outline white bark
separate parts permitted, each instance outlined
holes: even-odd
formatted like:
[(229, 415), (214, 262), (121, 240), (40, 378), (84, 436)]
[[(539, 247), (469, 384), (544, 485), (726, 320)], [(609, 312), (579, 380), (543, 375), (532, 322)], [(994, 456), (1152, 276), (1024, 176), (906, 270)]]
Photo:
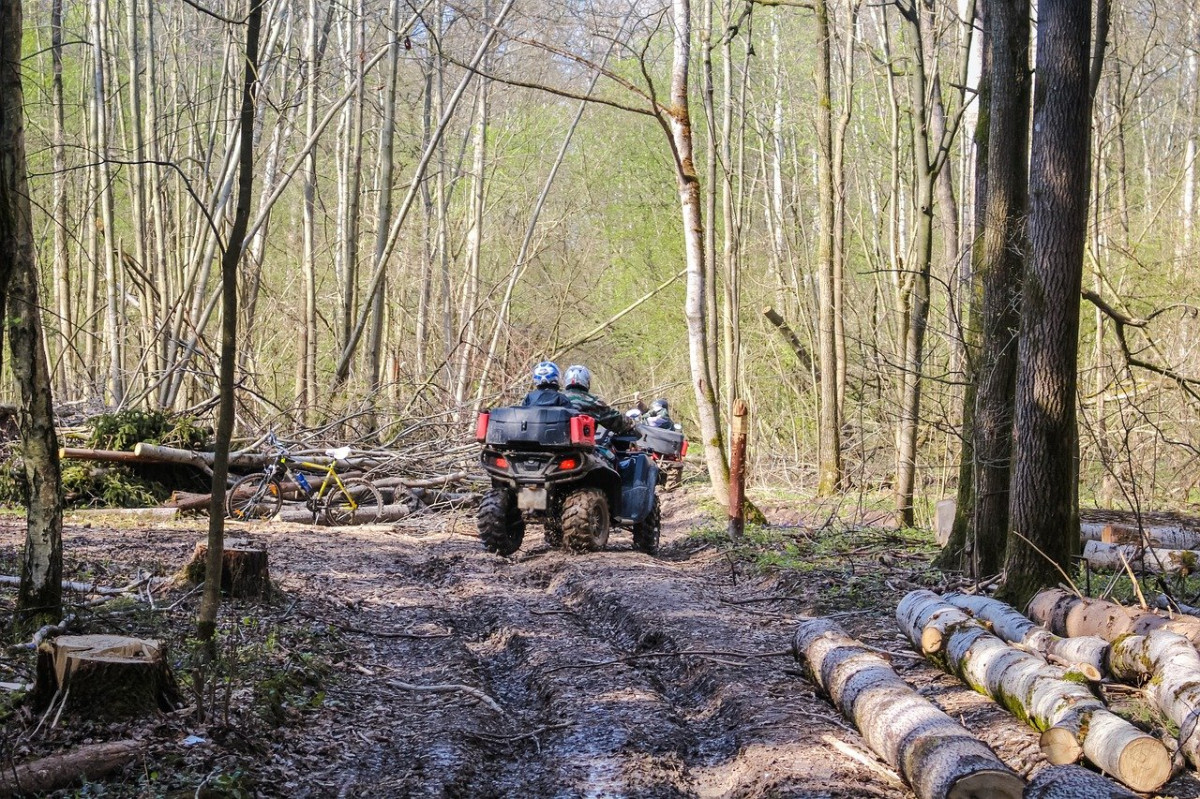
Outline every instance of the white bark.
[(1158, 574), (1194, 573), (1200, 563), (1200, 552), (1186, 549), (1164, 549), (1124, 544), (1105, 543), (1100, 541), (1087, 541), (1084, 546), (1083, 557), (1094, 570), (1124, 571), (1126, 563), (1137, 572), (1146, 572)]
[(1014, 608), (1000, 601), (986, 597), (961, 594), (946, 594), (944, 600), (990, 626), (994, 634), (1011, 644), (1036, 653), (1058, 665), (1079, 667), (1093, 681), (1099, 680), (1105, 670), (1109, 643), (1102, 638), (1090, 636), (1084, 637), (1063, 638), (1037, 625)]
[(920, 799), (982, 797), (1018, 799), (1023, 794), (1023, 780), (1003, 763), (987, 745), (970, 734), (966, 729), (906, 684), (883, 659), (846, 635), (836, 624), (823, 618), (801, 623), (794, 640), (793, 653), (807, 663), (815, 682), (828, 694), (839, 711), (859, 729), (871, 750), (899, 771)]
[(1179, 728), (1180, 750), (1194, 767), (1200, 767), (1200, 737), (1197, 733), (1197, 723), (1200, 719), (1200, 655), (1190, 641), (1178, 634), (1160, 629), (1145, 635), (1122, 636), (1113, 642), (1110, 663), (1111, 672), (1117, 679), (1134, 684), (1145, 684), (1145, 689), (1160, 711)]
[(1046, 663), (1039, 657), (1013, 648), (961, 611), (927, 590), (910, 592), (897, 607), (896, 616), (902, 630), (924, 654), (979, 692), (995, 700), (1042, 733), (1042, 750), (1055, 765), (1073, 761), (1081, 752), (1091, 763), (1137, 791), (1152, 791), (1168, 781), (1171, 771), (1171, 757), (1163, 744), (1110, 712), (1083, 683), (1072, 679), (1066, 670)]
[(715, 387), (710, 378), (714, 372), (709, 361), (709, 334), (705, 321), (705, 273), (704, 227), (701, 211), (700, 185), (693, 159), (693, 144), (688, 91), (688, 73), (691, 29), (689, 0), (673, 0), (672, 30), (674, 42), (670, 102), (667, 124), (675, 162), (678, 192), (681, 205), (687, 269), (685, 312), (688, 328), (690, 371), (705, 458), (715, 499), (723, 506), (728, 506), (728, 469), (720, 426)]
[(1140, 544), (1171, 549), (1200, 549), (1200, 531), (1178, 526), (1143, 526), (1140, 531), (1136, 526), (1096, 523), (1081, 524), (1081, 540), (1086, 541), (1101, 541), (1105, 543)]

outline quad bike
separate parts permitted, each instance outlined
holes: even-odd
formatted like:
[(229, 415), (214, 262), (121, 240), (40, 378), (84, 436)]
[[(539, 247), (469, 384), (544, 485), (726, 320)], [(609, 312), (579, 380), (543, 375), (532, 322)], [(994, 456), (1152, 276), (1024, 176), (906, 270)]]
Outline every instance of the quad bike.
[(661, 483), (666, 491), (671, 491), (681, 486), (684, 461), (688, 448), (688, 443), (682, 432), (677, 429), (667, 429), (640, 423), (638, 429), (640, 436), (637, 443), (638, 448), (648, 453), (662, 472)]
[(657, 554), (660, 532), (660, 511), (655, 489), (660, 481), (660, 470), (651, 458), (635, 446), (639, 437), (604, 434), (597, 446), (595, 419), (564, 407), (509, 407), (479, 414), (475, 438), (482, 443), (481, 462), (491, 479), (492, 487), (484, 496), (478, 514), (479, 535), (486, 550), (508, 556), (521, 547), (527, 522), (542, 523), (547, 543), (579, 552), (603, 550), (613, 526), (631, 529), (634, 548), (651, 555)]

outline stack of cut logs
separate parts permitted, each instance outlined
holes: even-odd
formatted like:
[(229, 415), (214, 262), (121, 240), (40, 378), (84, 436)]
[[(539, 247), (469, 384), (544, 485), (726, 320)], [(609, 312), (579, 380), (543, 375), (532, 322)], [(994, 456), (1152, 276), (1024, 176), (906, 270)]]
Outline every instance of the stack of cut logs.
[(1140, 572), (1175, 574), (1180, 573), (1187, 574), (1196, 572), (1200, 566), (1200, 532), (1186, 527), (1154, 525), (1140, 528), (1126, 525), (1085, 523), (1080, 526), (1084, 558), (1092, 568), (1102, 570), (1121, 570), (1127, 567)]
[(1060, 799), (1110, 799), (1135, 795), (1097, 773), (1074, 764), (1081, 761), (1136, 792), (1153, 792), (1169, 780), (1178, 762), (1163, 741), (1171, 738), (1164, 730), (1153, 736), (1109, 710), (1095, 688), (1103, 680), (1140, 686), (1159, 712), (1178, 732), (1178, 752), (1192, 768), (1200, 768), (1200, 618), (1128, 607), (1055, 589), (1035, 596), (1025, 615), (998, 600), (965, 594), (938, 595), (926, 590), (910, 592), (898, 605), (895, 619), (914, 647), (932, 663), (992, 699), (1039, 732), (1041, 751), (1052, 767), (1043, 769), (1029, 785), (966, 729), (906, 684), (882, 658), (824, 618), (803, 622), (795, 637), (792, 650), (836, 707), (857, 726), (868, 746), (900, 773), (920, 799), (966, 799), (977, 797)]

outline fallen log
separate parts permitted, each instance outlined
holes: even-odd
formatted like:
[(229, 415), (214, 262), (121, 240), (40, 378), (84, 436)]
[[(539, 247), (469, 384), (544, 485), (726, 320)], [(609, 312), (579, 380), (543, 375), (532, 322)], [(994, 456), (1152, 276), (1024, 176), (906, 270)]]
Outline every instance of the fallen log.
[(144, 463), (148, 461), (133, 452), (82, 448), (60, 447), (59, 452), (60, 459), (88, 460), (95, 461), (121, 463)]
[(1136, 526), (1109, 524), (1103, 526), (1099, 540), (1105, 543), (1118, 544), (1146, 545), (1168, 549), (1191, 550), (1200, 548), (1200, 531), (1176, 526), (1145, 526), (1140, 530)]
[(464, 471), (459, 471), (450, 474), (428, 478), (414, 479), (399, 477), (383, 478), (374, 481), (378, 488), (400, 486), (408, 488), (426, 488), (447, 485), (463, 481), (468, 477), (468, 473)]
[(1029, 784), (1023, 799), (1137, 799), (1136, 795), (1114, 784), (1103, 777), (1082, 767), (1071, 765), (1056, 765), (1041, 769)]
[(1094, 570), (1119, 571), (1124, 570), (1126, 562), (1133, 570), (1159, 574), (1188, 574), (1196, 572), (1200, 561), (1200, 552), (1186, 549), (1165, 549), (1126, 544), (1107, 543), (1100, 541), (1087, 541), (1084, 546), (1083, 557)]
[(71, 751), (46, 757), (28, 763), (0, 769), (0, 795), (5, 797), (20, 794), (46, 794), (67, 787), (81, 779), (95, 779), (118, 769), (135, 759), (147, 747), (144, 742), (132, 740), (85, 745)]
[(899, 604), (895, 615), (902, 630), (920, 651), (947, 671), (958, 676), (972, 688), (996, 701), (1042, 733), (1040, 745), (1047, 759), (1056, 765), (1074, 762), (1081, 756), (1136, 791), (1152, 791), (1168, 781), (1171, 773), (1171, 756), (1163, 744), (1114, 714), (1090, 690), (1069, 671), (1047, 663), (1039, 657), (1011, 647), (968, 615), (929, 591), (920, 590), (909, 593)]
[(801, 624), (793, 640), (793, 655), (807, 664), (815, 682), (831, 699), (836, 708), (858, 728), (870, 749), (900, 772), (919, 799), (968, 799), (972, 797), (1019, 798), (1023, 792), (1023, 780), (1000, 760), (989, 747), (905, 683), (880, 656), (863, 647), (828, 619), (815, 619)]
[(1200, 641), (1200, 617), (1175, 614), (1168, 617), (1150, 611), (1127, 607), (1104, 600), (1080, 597), (1061, 589), (1049, 589), (1038, 594), (1031, 600), (1028, 609), (1028, 616), (1057, 634), (1070, 637), (1081, 636), (1096, 636), (1112, 642), (1119, 636), (1132, 633), (1142, 635), (1157, 629), (1164, 629), (1182, 635), (1195, 645)]
[(987, 623), (995, 634), (1006, 642), (1035, 653), (1058, 665), (1076, 668), (1092, 682), (1101, 681), (1105, 667), (1110, 643), (1099, 637), (1061, 637), (1037, 625), (1010, 605), (987, 597), (953, 593), (943, 596), (943, 600), (968, 613), (973, 617)]
[(1110, 671), (1117, 679), (1137, 685), (1145, 683), (1145, 689), (1161, 712), (1179, 728), (1180, 750), (1194, 767), (1200, 768), (1200, 735), (1196, 725), (1200, 719), (1200, 655), (1190, 641), (1178, 634), (1160, 628), (1145, 635), (1122, 635), (1113, 642), (1110, 657)]
[(111, 635), (81, 635), (77, 636), (60, 636), (42, 643), (38, 649), (34, 697), (35, 704), (40, 710), (50, 707), (58, 700), (69, 713), (90, 719), (121, 719), (149, 715), (161, 710), (173, 710), (178, 697), (178, 690), (159, 641)]
[[(288, 503), (283, 506), (275, 517), (278, 521), (300, 524), (311, 524), (326, 526), (327, 522), (323, 514), (319, 513), (314, 517), (313, 512), (301, 503)], [(376, 523), (392, 522), (400, 520), (412, 514), (413, 510), (407, 503), (394, 503), (381, 506), (380, 511), (380, 517)]]

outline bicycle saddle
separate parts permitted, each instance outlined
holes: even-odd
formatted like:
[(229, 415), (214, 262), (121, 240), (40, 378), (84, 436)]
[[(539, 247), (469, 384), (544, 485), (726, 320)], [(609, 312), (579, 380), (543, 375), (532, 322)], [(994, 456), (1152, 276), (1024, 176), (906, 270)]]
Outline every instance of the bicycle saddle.
[(344, 460), (348, 458), (351, 453), (351, 448), (347, 446), (338, 448), (325, 450), (327, 455), (337, 460)]

